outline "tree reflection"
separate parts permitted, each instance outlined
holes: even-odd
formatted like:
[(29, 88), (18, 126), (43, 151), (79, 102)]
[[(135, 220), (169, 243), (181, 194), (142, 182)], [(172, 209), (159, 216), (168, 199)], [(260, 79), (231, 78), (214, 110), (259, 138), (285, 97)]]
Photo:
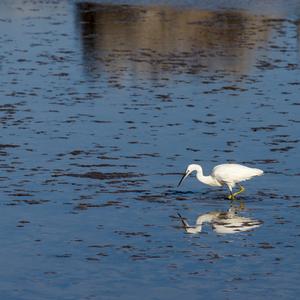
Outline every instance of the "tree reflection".
[(267, 40), (270, 29), (260, 17), (252, 16), (243, 12), (233, 11), (216, 12), (193, 9), (179, 9), (167, 7), (147, 7), (116, 5), (106, 5), (86, 3), (78, 3), (77, 8), (77, 17), (83, 49), (84, 64), (91, 72), (98, 72), (102, 69), (111, 72), (130, 69), (133, 73), (142, 72), (146, 73), (169, 72), (197, 74), (203, 72), (212, 71), (238, 73), (245, 73), (255, 60), (255, 49)]

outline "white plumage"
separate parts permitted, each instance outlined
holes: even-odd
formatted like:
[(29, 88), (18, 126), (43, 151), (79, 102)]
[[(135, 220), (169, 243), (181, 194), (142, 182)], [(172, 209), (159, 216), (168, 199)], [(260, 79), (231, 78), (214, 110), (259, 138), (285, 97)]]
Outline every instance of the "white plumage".
[[(230, 192), (229, 199), (234, 199), (236, 195), (242, 193), (245, 189), (238, 183), (240, 182), (251, 179), (252, 177), (259, 176), (263, 174), (262, 170), (256, 168), (252, 168), (238, 164), (225, 164), (217, 165), (212, 171), (211, 175), (207, 176), (203, 176), (203, 171), (201, 166), (196, 164), (190, 164), (187, 168), (180, 181), (178, 187), (184, 179), (189, 176), (192, 172), (196, 171), (196, 176), (199, 181), (205, 184), (212, 186), (221, 186), (225, 185), (229, 188)], [(237, 192), (233, 194), (233, 189), (237, 183), (241, 189)]]

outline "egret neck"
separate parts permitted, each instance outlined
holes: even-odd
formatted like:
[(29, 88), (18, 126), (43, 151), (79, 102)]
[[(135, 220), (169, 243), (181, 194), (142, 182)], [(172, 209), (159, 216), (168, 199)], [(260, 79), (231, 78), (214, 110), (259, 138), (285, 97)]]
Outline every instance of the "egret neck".
[(210, 175), (206, 176), (203, 173), (202, 167), (199, 165), (194, 164), (192, 167), (193, 171), (196, 171), (196, 176), (199, 181), (205, 184), (212, 186), (223, 186), (217, 180)]

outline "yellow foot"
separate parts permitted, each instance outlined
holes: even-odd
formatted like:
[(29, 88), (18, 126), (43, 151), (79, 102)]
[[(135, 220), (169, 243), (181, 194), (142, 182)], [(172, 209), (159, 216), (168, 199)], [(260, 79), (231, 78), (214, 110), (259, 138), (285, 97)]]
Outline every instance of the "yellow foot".
[(228, 199), (231, 200), (235, 200), (236, 199), (234, 194), (230, 194), (229, 196), (228, 194)]
[(244, 187), (240, 185), (240, 187), (239, 191), (233, 194), (235, 196), (239, 194), (240, 194), (245, 191), (245, 188)]

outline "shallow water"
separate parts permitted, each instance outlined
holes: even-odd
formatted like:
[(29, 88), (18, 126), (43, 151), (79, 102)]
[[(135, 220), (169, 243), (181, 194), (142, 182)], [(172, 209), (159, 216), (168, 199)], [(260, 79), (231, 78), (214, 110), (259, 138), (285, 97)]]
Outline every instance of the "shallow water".
[[(248, 5), (232, 1), (219, 2), (209, 1), (164, 2), (130, 1), (124, 6), (117, 1), (104, 2), (50, 1), (1, 1), (0, 6), (0, 118), (1, 126), (0, 163), (1, 169), (0, 184), (1, 204), (0, 299), (176, 299), (182, 298), (237, 299), (295, 299), (299, 292), (299, 213), (300, 203), (299, 174), (300, 6), (296, 2), (247, 1)], [(218, 234), (207, 224), (201, 234), (191, 235), (184, 232), (178, 214), (194, 221), (198, 215), (214, 211), (227, 211), (230, 205), (224, 189), (214, 189), (200, 184), (193, 178), (188, 178), (180, 188), (176, 187), (181, 174), (189, 162), (199, 162), (207, 174), (215, 164), (234, 161), (263, 169), (266, 175), (245, 183), (246, 192), (239, 197), (244, 204), (243, 216), (262, 221), (262, 225), (252, 231), (232, 234)]]

